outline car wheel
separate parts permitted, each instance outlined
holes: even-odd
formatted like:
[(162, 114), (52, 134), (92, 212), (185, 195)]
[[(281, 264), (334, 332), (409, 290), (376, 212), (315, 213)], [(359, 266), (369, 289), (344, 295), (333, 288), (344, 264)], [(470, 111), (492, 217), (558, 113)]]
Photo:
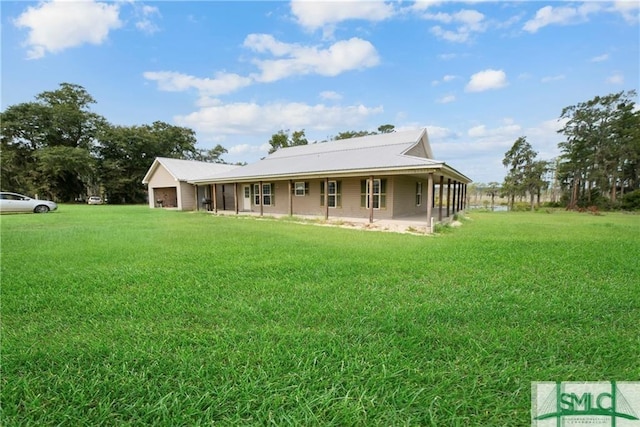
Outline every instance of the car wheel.
[(39, 205), (35, 207), (34, 212), (37, 213), (46, 213), (50, 210), (48, 206), (44, 205)]

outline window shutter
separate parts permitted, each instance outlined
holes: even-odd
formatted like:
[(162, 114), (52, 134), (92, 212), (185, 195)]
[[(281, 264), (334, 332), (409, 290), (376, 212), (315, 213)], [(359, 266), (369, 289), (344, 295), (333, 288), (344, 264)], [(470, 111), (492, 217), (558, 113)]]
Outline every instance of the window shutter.
[(305, 187), (305, 195), (308, 195), (309, 193), (309, 182), (306, 182), (304, 183)]
[(336, 181), (336, 207), (341, 207), (341, 181)]
[(320, 206), (324, 206), (325, 192), (325, 183), (324, 181), (320, 181)]
[(366, 197), (367, 191), (367, 180), (361, 180), (361, 185), (360, 183), (361, 189), (360, 207), (364, 208), (366, 207), (366, 203), (367, 195)]
[(386, 179), (381, 179), (380, 184), (380, 208), (386, 208)]
[(274, 206), (275, 206), (275, 183), (270, 183), (270, 189), (271, 205)]

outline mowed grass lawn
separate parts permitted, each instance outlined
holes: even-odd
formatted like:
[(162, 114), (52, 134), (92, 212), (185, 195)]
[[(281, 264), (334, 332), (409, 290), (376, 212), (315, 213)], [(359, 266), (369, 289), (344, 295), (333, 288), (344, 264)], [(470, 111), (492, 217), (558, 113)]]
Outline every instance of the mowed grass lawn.
[(46, 426), (145, 425), (176, 426), (226, 425), (365, 426), (529, 426), (531, 381), (640, 380), (640, 215), (609, 213), (599, 216), (558, 211), (553, 213), (470, 213), (463, 226), (433, 237), (304, 225), (289, 222), (148, 209), (144, 206), (61, 206), (57, 213), (1, 216), (2, 408), (0, 423), (4, 426)]

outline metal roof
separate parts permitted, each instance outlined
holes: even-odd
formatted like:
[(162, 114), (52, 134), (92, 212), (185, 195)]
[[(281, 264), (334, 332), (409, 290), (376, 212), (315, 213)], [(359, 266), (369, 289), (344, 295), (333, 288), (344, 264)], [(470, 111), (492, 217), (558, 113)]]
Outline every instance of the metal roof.
[(406, 171), (420, 171), (442, 169), (455, 176), (469, 179), (444, 163), (432, 159), (432, 152), (425, 128), (407, 131), (397, 132), (291, 147), (280, 149), (260, 161), (212, 177), (190, 180), (193, 183), (229, 182), (247, 180), (308, 176), (356, 173)]
[(177, 159), (161, 157), (157, 157), (142, 181), (144, 184), (148, 184), (157, 167), (161, 165), (171, 174), (176, 181), (191, 181), (210, 178), (222, 173), (228, 172), (239, 167), (235, 165), (231, 165), (190, 160)]

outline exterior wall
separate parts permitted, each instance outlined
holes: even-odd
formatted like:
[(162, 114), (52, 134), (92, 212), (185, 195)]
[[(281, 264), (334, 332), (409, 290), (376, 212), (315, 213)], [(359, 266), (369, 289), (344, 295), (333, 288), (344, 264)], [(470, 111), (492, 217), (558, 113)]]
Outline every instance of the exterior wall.
[[(423, 180), (408, 176), (398, 176), (394, 178), (394, 204), (393, 208), (394, 214), (394, 218), (424, 214), (426, 219), (427, 209), (427, 180)], [(420, 206), (416, 205), (416, 182), (422, 182), (422, 202)]]
[(196, 186), (185, 182), (179, 182), (178, 191), (178, 209), (180, 210), (187, 211), (196, 210)]
[(154, 208), (158, 199), (164, 200), (164, 195), (167, 194), (167, 201), (174, 198), (173, 197), (169, 197), (167, 192), (168, 188), (174, 188), (174, 192), (178, 184), (171, 174), (161, 165), (159, 165), (154, 172), (148, 184), (149, 194), (149, 207)]
[[(340, 181), (341, 193), (340, 192), (341, 205), (335, 208), (329, 207), (329, 217), (362, 218), (369, 218), (369, 210), (361, 205), (361, 179), (367, 179), (363, 178), (345, 178), (335, 179), (329, 178), (330, 181)], [(322, 205), (321, 183), (325, 180), (315, 179), (313, 180), (294, 180), (293, 187), (295, 191), (295, 182), (306, 182), (308, 186), (308, 193), (303, 196), (292, 195), (293, 215), (311, 215), (324, 216), (326, 207)], [(263, 185), (270, 182), (273, 186), (273, 206), (263, 206), (264, 215), (273, 214), (289, 214), (289, 181), (277, 181), (273, 182), (263, 181)], [(386, 207), (374, 210), (374, 218), (383, 219), (391, 219), (394, 215), (394, 183), (395, 177), (374, 176), (374, 179), (386, 179)], [(251, 182), (252, 200), (251, 212), (260, 212), (260, 206), (255, 204), (254, 183)], [(415, 200), (415, 192), (411, 196), (411, 200)]]

